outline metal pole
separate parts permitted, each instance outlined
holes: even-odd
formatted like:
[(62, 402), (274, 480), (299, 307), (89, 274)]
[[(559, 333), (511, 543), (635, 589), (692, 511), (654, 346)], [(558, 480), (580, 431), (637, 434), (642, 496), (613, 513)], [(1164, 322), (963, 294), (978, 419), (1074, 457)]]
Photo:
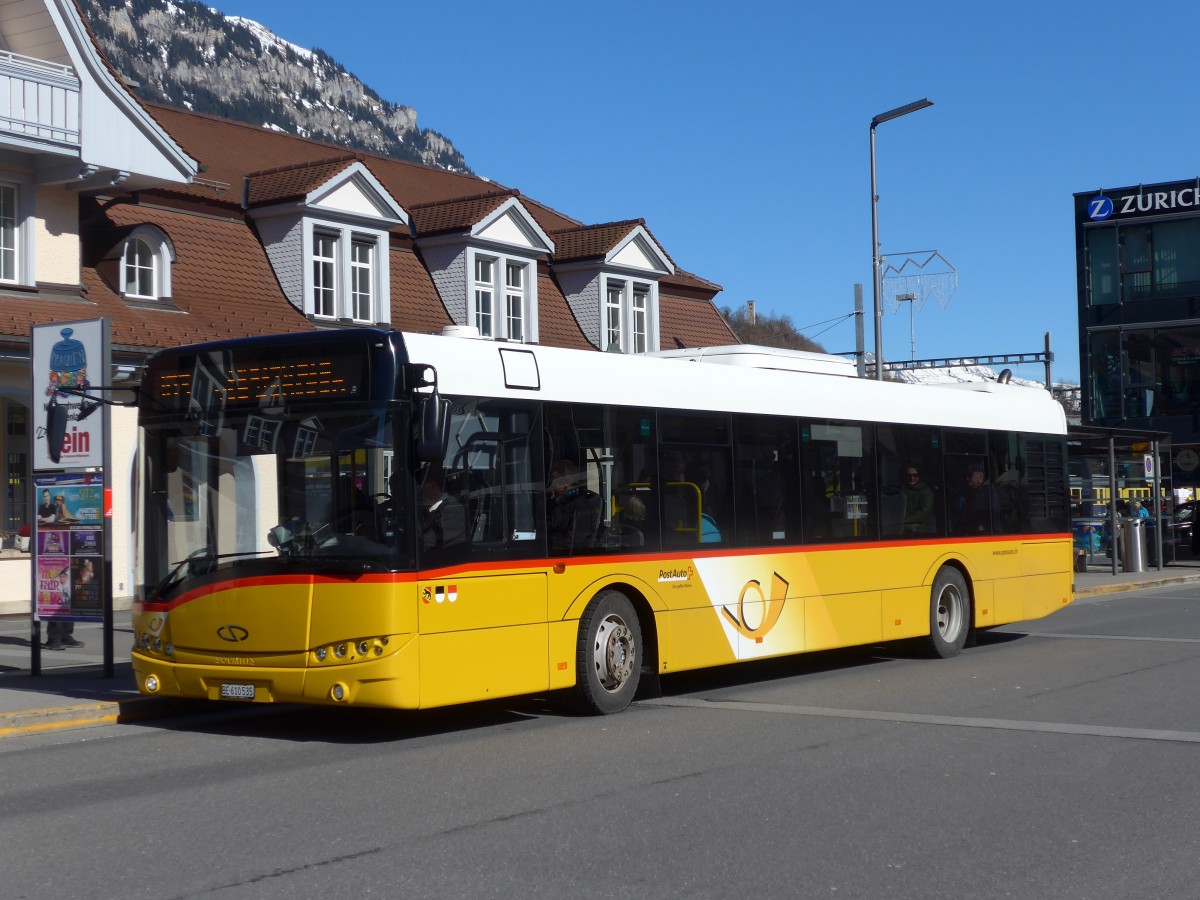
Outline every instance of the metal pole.
[(872, 210), (872, 251), (875, 328), (875, 379), (883, 381), (882, 317), (881, 296), (882, 295), (880, 249), (878, 230), (875, 148), (875, 131), (878, 124), (910, 114), (933, 105), (933, 101), (924, 98), (880, 114), (872, 118), (870, 125), (870, 167)]
[(1119, 545), (1117, 503), (1118, 491), (1116, 469), (1115, 444), (1111, 435), (1108, 440), (1108, 459), (1110, 495), (1109, 502), (1109, 523), (1110, 545), (1112, 562), (1111, 567), (1111, 575), (1116, 576), (1119, 570)]
[(855, 355), (857, 367), (857, 374), (859, 378), (865, 377), (865, 345), (864, 326), (863, 289), (861, 283), (855, 283), (854, 288), (854, 300), (856, 351)]
[(1152, 485), (1154, 512), (1154, 521), (1155, 525), (1154, 532), (1156, 569), (1161, 572), (1163, 568), (1163, 559), (1161, 501), (1161, 479), (1160, 475), (1161, 461), (1159, 455), (1159, 443), (1156, 438), (1152, 443), (1153, 464)]
[(883, 381), (882, 354), (882, 316), (877, 205), (878, 200), (876, 180), (875, 139), (876, 123), (873, 119), (870, 128), (870, 175), (871, 197), (873, 301), (874, 321), (874, 367), (875, 380)]
[(1052, 370), (1053, 354), (1051, 350), (1051, 335), (1047, 331), (1044, 335), (1044, 350), (1045, 354), (1044, 359), (1046, 390), (1052, 390)]

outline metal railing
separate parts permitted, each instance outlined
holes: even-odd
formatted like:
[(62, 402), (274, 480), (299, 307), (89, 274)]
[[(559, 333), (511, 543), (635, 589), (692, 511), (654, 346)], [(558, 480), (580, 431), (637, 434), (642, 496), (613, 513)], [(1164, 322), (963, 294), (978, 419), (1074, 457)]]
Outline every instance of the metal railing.
[(0, 144), (6, 134), (20, 137), (25, 142), (46, 143), (77, 148), (80, 143), (80, 80), (72, 67), (0, 50)]

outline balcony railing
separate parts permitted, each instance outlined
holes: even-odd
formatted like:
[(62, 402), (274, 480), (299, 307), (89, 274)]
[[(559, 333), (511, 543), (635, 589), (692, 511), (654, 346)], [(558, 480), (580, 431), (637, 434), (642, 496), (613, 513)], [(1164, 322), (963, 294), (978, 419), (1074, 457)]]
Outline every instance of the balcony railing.
[(0, 50), (0, 145), (10, 136), (18, 138), (22, 144), (45, 144), (73, 148), (80, 145), (80, 81), (73, 68)]

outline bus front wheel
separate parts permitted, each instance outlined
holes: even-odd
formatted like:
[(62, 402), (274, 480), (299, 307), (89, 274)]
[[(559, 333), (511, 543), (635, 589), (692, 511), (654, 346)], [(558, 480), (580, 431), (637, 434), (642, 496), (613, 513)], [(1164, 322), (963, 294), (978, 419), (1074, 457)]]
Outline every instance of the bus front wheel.
[(970, 593), (962, 573), (956, 568), (945, 566), (939, 570), (931, 589), (929, 650), (933, 656), (940, 658), (951, 658), (958, 655), (966, 643), (970, 626)]
[(628, 706), (637, 691), (643, 654), (641, 629), (634, 607), (625, 595), (615, 590), (605, 590), (596, 595), (589, 604), (581, 618), (577, 651), (577, 698), (582, 709), (589, 713), (608, 714), (619, 712)]

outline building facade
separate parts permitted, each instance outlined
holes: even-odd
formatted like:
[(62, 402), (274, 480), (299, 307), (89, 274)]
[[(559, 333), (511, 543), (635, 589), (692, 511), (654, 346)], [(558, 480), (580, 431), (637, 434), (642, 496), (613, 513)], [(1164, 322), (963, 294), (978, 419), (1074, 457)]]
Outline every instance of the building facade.
[[(30, 521), (30, 427), (32, 409), (29, 336), (32, 325), (105, 317), (110, 323), (114, 371), (92, 383), (136, 385), (140, 364), (155, 350), (184, 343), (273, 333), (369, 326), (424, 332), (473, 329), (483, 339), (634, 353), (737, 342), (713, 303), (720, 287), (679, 268), (642, 218), (589, 225), (493, 181), (377, 156), (182, 110), (140, 102), (108, 65), (73, 0), (34, 0), (0, 6), (0, 419), (7, 488), (0, 500), (0, 613), (29, 609), (29, 555), (9, 547), (12, 535)], [(109, 575), (118, 604), (134, 591), (133, 491), (137, 421), (131, 409), (115, 409), (112, 428), (113, 570)]]
[(1087, 425), (1170, 433), (1172, 447), (1170, 481), (1177, 488), (1196, 488), (1200, 481), (1200, 178), (1183, 181), (1083, 192), (1075, 195), (1082, 420)]

